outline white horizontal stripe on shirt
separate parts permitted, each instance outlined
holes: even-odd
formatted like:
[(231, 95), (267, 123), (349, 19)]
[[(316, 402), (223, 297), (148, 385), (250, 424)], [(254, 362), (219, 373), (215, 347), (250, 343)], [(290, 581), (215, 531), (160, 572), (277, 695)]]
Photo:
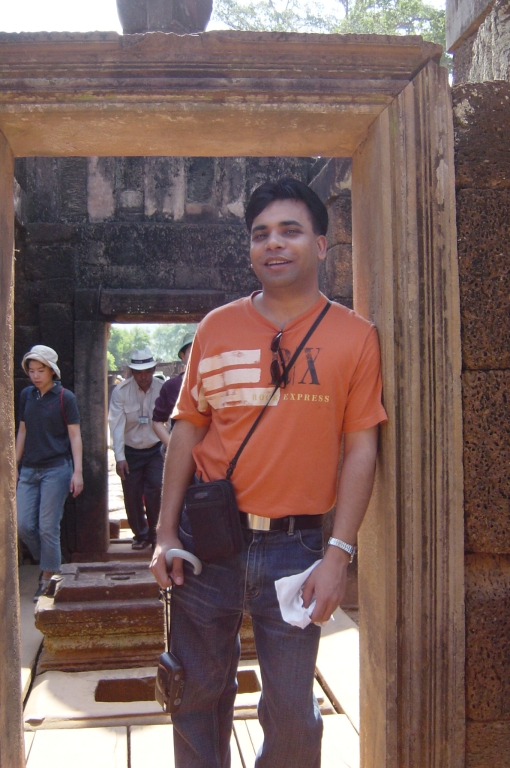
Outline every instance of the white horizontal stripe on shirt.
[(203, 375), (222, 368), (235, 365), (252, 365), (260, 362), (261, 349), (254, 349), (252, 350), (238, 350), (226, 351), (214, 356), (206, 358), (200, 361), (198, 368), (199, 373)]
[(215, 390), (239, 384), (252, 383), (256, 383), (260, 381), (261, 375), (261, 368), (237, 368), (224, 371), (221, 373), (206, 377), (202, 379), (202, 384), (205, 392), (208, 393)]
[[(264, 406), (267, 402), (275, 387), (268, 387), (266, 388), (240, 388), (228, 389), (209, 396), (207, 398), (209, 405), (213, 408), (217, 410), (228, 407), (245, 406)], [(269, 403), (269, 406), (274, 406), (278, 404), (280, 397), (280, 390), (279, 388)]]

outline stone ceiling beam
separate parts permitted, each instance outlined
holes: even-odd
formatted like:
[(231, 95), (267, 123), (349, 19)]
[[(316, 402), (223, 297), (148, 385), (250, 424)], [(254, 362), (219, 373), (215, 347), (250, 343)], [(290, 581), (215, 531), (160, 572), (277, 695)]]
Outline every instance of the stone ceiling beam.
[(112, 33), (69, 34), (65, 33), (0, 34), (0, 126), (16, 156), (39, 155), (54, 156), (98, 154), (97, 135), (101, 135), (101, 155), (211, 155), (352, 156), (375, 119), (430, 60), (439, 61), (441, 48), (416, 36), (398, 36), (244, 33), (224, 31), (181, 36), (162, 33), (122, 36)]

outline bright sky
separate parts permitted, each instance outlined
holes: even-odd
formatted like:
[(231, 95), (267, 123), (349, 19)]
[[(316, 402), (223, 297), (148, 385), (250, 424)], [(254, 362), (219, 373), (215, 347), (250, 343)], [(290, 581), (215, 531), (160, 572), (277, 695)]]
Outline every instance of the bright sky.
[[(0, 12), (0, 30), (6, 32), (67, 31), (75, 32), (96, 31), (113, 31), (122, 32), (118, 18), (115, 0), (87, 0), (83, 2), (75, 0), (3, 0)], [(444, 7), (444, 0), (428, 0), (437, 7)], [(325, 7), (337, 5), (336, 0), (322, 0)], [(225, 28), (221, 24), (209, 25), (209, 29), (216, 29)]]

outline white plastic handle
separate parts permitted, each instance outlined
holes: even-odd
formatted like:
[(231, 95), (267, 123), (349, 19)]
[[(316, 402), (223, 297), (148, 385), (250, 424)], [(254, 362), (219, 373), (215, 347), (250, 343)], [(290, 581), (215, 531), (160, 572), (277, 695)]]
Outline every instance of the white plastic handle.
[(166, 552), (165, 558), (168, 570), (170, 571), (174, 558), (181, 558), (188, 561), (193, 567), (195, 575), (199, 575), (202, 570), (202, 563), (196, 556), (182, 549), (172, 548)]

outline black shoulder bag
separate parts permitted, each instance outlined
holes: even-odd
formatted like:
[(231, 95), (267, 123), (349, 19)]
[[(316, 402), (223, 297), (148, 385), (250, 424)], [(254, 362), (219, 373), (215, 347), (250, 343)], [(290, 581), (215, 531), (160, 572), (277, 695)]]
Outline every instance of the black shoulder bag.
[[(185, 503), (193, 537), (195, 554), (206, 562), (217, 558), (228, 557), (241, 551), (243, 547), (243, 537), (239, 511), (233, 486), (230, 480), (239, 458), (263, 416), (271, 400), (280, 386), (280, 381), (274, 388), (268, 400), (255, 420), (228, 467), (225, 479), (197, 483), (188, 487), (185, 496)], [(332, 304), (329, 300), (308, 331), (287, 365), (283, 367), (283, 379), (288, 380), (289, 373), (306, 343), (326, 314)]]

